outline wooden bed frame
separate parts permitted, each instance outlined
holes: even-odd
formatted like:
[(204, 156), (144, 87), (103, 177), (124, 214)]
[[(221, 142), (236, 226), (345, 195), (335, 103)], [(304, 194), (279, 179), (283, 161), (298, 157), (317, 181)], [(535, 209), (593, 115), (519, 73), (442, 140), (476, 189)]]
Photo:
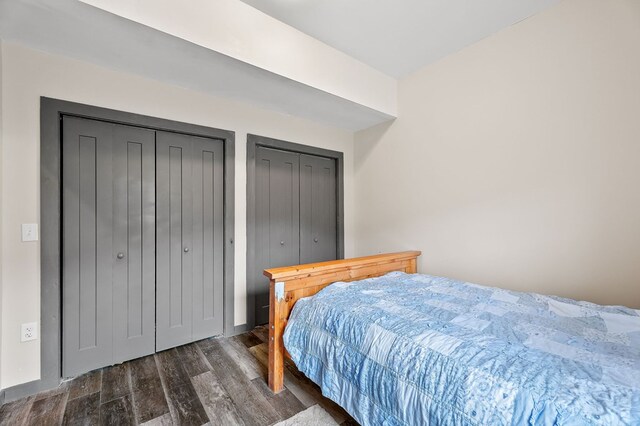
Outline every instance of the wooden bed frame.
[(270, 389), (276, 394), (283, 389), (284, 371), (284, 356), (290, 357), (284, 347), (282, 338), (291, 310), (298, 299), (313, 295), (330, 284), (339, 281), (351, 281), (380, 276), (393, 271), (401, 271), (409, 273), (417, 273), (417, 257), (421, 254), (420, 250), (402, 252), (309, 264), (268, 269), (263, 272), (270, 279), (269, 350), (268, 380)]

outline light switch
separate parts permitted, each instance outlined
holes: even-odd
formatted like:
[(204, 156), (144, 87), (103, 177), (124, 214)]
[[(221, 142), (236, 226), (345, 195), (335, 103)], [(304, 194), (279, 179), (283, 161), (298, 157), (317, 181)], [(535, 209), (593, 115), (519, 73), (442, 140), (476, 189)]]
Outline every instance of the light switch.
[(38, 224), (22, 224), (22, 241), (24, 242), (33, 241), (37, 241), (38, 239)]

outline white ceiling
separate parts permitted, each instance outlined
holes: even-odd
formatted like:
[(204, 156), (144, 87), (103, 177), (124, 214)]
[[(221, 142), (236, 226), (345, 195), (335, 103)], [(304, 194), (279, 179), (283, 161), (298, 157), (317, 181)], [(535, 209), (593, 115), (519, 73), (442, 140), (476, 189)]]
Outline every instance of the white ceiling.
[(561, 0), (241, 0), (268, 14), (393, 77), (402, 77), (526, 18), (535, 14)]

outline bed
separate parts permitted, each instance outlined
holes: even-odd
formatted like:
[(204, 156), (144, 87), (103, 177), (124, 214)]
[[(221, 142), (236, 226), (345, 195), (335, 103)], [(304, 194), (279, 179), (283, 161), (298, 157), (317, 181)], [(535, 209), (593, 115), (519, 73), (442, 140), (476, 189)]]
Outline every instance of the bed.
[(556, 297), (510, 291), (416, 273), (417, 252), (403, 252), (264, 271), (271, 281), (269, 384), (274, 393), (282, 389), (282, 362), (289, 355), (300, 371), (320, 386), (324, 395), (338, 403), (363, 425), (411, 425), (592, 424), (640, 424), (640, 311), (623, 307), (603, 306)]

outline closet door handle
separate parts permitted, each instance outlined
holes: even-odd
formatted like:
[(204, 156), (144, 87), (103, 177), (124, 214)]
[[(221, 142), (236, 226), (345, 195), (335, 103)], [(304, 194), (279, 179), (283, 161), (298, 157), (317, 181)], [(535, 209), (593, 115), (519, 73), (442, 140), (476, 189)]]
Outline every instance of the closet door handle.
[(123, 259), (125, 256), (123, 252), (119, 252), (117, 255), (117, 259)]
[(187, 247), (185, 247), (184, 250), (185, 253), (188, 253), (189, 252), (189, 248)]
[(317, 237), (312, 240), (316, 243), (318, 243), (318, 238)]
[(285, 242), (283, 241), (281, 241), (280, 244), (282, 246), (284, 246)]

